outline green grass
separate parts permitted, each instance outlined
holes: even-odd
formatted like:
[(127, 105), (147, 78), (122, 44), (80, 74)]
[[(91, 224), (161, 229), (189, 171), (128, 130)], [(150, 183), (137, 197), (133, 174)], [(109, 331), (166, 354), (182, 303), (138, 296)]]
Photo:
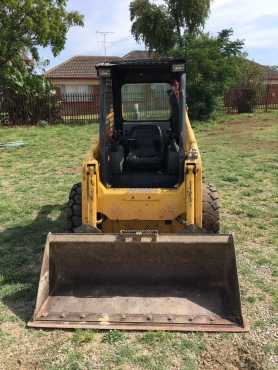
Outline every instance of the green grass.
[(188, 334), (153, 332), (141, 333), (123, 333), (118, 331), (100, 332), (87, 330), (65, 331), (47, 331), (26, 329), (26, 323), (33, 313), (43, 249), (47, 232), (63, 232), (65, 228), (65, 207), (70, 187), (80, 180), (80, 164), (92, 140), (96, 141), (97, 125), (71, 126), (67, 125), (42, 127), (0, 128), (0, 142), (23, 140), (26, 145), (21, 148), (0, 151), (0, 369), (123, 369), (183, 370), (238, 369), (274, 369), (277, 361), (277, 346), (275, 339), (278, 323), (275, 317), (278, 307), (277, 287), (278, 265), (278, 168), (277, 164), (278, 150), (278, 111), (266, 114), (238, 115), (231, 116), (223, 115), (207, 123), (194, 123), (195, 128), (204, 163), (206, 181), (215, 184), (220, 193), (222, 204), (222, 232), (235, 232), (237, 258), (244, 315), (251, 325), (251, 332), (243, 335), (223, 334)]
[(111, 330), (109, 331), (108, 331), (103, 335), (102, 342), (105, 343), (113, 344), (118, 342), (122, 342), (125, 338), (123, 332), (116, 330)]

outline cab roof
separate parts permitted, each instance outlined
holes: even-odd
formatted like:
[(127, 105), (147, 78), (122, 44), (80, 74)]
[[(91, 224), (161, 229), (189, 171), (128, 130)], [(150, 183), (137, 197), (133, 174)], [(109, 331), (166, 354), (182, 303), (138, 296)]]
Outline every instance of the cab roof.
[[(101, 63), (96, 65), (97, 70), (99, 73), (99, 69), (109, 69), (113, 71), (120, 70), (127, 70), (131, 69), (136, 70), (136, 69), (141, 70), (151, 69), (156, 70), (161, 70), (166, 71), (173, 72), (172, 67), (174, 65), (178, 65), (183, 64), (185, 67), (186, 63), (185, 59), (167, 58), (162, 58), (158, 59), (149, 59), (127, 60), (120, 60), (112, 61), (108, 63)], [(185, 73), (184, 69), (181, 73)]]

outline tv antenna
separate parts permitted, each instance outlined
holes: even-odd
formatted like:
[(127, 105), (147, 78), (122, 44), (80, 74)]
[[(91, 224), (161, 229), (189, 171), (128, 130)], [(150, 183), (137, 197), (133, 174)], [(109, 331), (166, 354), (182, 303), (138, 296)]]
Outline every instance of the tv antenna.
[(115, 33), (113, 32), (108, 32), (96, 31), (96, 33), (102, 37), (102, 41), (104, 49), (105, 55), (105, 64), (107, 61), (107, 37), (110, 35)]

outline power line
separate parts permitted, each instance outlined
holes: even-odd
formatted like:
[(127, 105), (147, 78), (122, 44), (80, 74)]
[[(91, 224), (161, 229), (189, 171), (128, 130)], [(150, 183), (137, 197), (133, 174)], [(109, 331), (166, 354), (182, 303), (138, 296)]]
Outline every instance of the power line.
[(102, 41), (104, 49), (105, 55), (105, 64), (107, 61), (107, 36), (115, 33), (113, 32), (105, 32), (97, 31), (96, 33), (100, 35), (103, 39)]

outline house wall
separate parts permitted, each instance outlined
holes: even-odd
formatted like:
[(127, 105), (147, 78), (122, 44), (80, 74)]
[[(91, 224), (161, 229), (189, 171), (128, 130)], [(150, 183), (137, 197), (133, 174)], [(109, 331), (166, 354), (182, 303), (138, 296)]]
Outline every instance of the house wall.
[(278, 104), (278, 83), (276, 84), (270, 84), (268, 87), (267, 95), (269, 97), (267, 98), (268, 104)]
[(96, 79), (50, 79), (51, 83), (55, 86), (66, 85), (99, 85), (99, 81), (96, 77)]
[(267, 82), (271, 85), (277, 85), (278, 87), (278, 79), (274, 79)]

